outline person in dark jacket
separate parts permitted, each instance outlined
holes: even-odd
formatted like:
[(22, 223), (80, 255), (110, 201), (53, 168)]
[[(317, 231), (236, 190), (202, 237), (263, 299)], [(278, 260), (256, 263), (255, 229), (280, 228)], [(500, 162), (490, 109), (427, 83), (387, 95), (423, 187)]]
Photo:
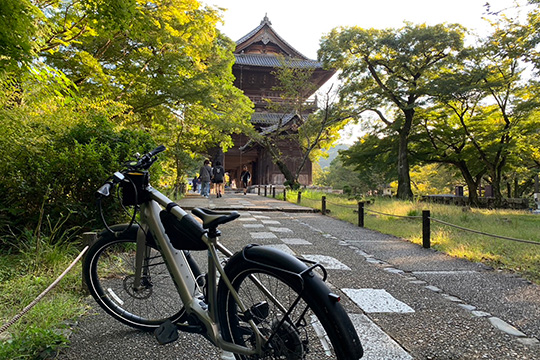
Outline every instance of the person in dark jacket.
[(201, 195), (204, 197), (208, 198), (210, 191), (210, 184), (212, 173), (212, 169), (210, 165), (210, 161), (209, 160), (205, 160), (203, 165), (200, 169), (199, 171), (201, 182)]
[(222, 166), (220, 161), (216, 161), (215, 166), (212, 170), (212, 181), (215, 185), (215, 189), (216, 197), (219, 198), (223, 196), (224, 190), (224, 174), (225, 172), (223, 167)]
[(251, 180), (251, 175), (246, 165), (243, 165), (242, 171), (240, 177), (242, 186), (244, 190), (244, 195), (246, 195), (247, 191), (247, 189)]

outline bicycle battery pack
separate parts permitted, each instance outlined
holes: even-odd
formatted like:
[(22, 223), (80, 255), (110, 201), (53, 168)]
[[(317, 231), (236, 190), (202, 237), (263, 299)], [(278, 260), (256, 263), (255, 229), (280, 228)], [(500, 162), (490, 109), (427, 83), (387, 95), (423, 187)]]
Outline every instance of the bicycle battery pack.
[(207, 246), (201, 239), (202, 235), (207, 232), (194, 217), (188, 214), (179, 219), (175, 216), (165, 210), (160, 212), (160, 218), (165, 229), (165, 231), (174, 247), (179, 250), (207, 250)]

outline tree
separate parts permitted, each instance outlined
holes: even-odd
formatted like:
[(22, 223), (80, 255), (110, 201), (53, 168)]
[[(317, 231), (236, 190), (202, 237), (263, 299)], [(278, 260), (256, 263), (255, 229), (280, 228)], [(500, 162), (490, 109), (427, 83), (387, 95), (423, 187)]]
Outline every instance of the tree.
[(340, 76), (345, 82), (341, 95), (342, 102), (359, 116), (365, 112), (374, 112), (381, 122), (398, 137), (397, 166), (398, 188), (397, 197), (404, 199), (413, 197), (409, 172), (409, 136), (413, 128), (417, 124), (415, 113), (425, 100), (431, 81), (443, 67), (454, 61), (454, 55), (463, 49), (464, 29), (458, 25), (439, 25), (431, 26), (406, 24), (403, 28), (397, 29), (364, 29), (357, 27), (349, 27), (334, 29), (322, 40), (319, 55), (326, 65), (340, 69)]
[(460, 170), (469, 188), (469, 199), (472, 204), (477, 204), (477, 187), (484, 176), (492, 186), (497, 205), (502, 204), (502, 188), (501, 183), (506, 177), (505, 173), (512, 161), (516, 166), (519, 161), (516, 153), (518, 144), (526, 144), (535, 130), (530, 121), (529, 113), (535, 106), (535, 101), (531, 102), (531, 88), (524, 84), (521, 76), (523, 69), (523, 61), (528, 51), (527, 40), (528, 36), (525, 28), (505, 19), (494, 24), (494, 33), (482, 40), (476, 48), (466, 50), (467, 56), (461, 59), (461, 63), (440, 74), (431, 87), (434, 102), (438, 105), (422, 115), (423, 134), (426, 138), (422, 149), (422, 141), (417, 146), (418, 153), (424, 160), (452, 164)]
[(120, 126), (141, 127), (152, 133), (155, 138), (172, 149), (175, 169), (175, 185), (182, 184), (186, 169), (187, 159), (214, 146), (226, 147), (231, 143), (230, 134), (236, 133), (249, 126), (252, 104), (233, 84), (232, 68), (234, 43), (216, 29), (216, 24), (220, 19), (220, 11), (209, 7), (204, 7), (194, 0), (160, 0), (151, 2), (95, 0), (66, 1), (52, 11), (51, 19), (57, 24), (43, 54), (50, 65), (65, 72), (86, 96), (99, 96), (128, 105), (127, 112), (134, 113), (137, 117), (129, 117), (130, 123), (124, 123), (122, 117), (115, 118)]

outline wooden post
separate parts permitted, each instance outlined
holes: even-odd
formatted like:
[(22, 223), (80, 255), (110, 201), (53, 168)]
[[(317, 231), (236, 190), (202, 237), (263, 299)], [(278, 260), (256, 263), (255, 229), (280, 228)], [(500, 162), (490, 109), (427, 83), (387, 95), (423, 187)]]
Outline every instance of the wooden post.
[(423, 248), (429, 249), (430, 247), (430, 211), (428, 210), (423, 210), (422, 213), (422, 223), (423, 243)]
[[(82, 234), (82, 240), (83, 248), (87, 246), (92, 246), (97, 240), (97, 234), (93, 232), (86, 232)], [(83, 274), (82, 279), (82, 289), (84, 293), (88, 295), (89, 294), (88, 287), (86, 283)], [(85, 257), (87, 256), (88, 252), (86, 252), (84, 256)]]
[(364, 227), (364, 202), (358, 202), (358, 226), (360, 227)]
[(326, 196), (322, 196), (322, 204), (321, 213), (324, 215), (326, 215)]
[(297, 199), (297, 203), (300, 204), (301, 202), (301, 191), (298, 191)]

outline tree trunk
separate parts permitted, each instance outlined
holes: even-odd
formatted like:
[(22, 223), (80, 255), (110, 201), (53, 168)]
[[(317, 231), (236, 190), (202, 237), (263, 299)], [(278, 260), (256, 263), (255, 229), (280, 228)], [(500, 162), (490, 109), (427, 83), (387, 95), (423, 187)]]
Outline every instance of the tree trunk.
[(275, 159), (275, 163), (278, 167), (285, 178), (289, 183), (291, 187), (298, 183), (293, 174), (286, 165), (285, 163), (280, 160)]
[(467, 167), (465, 160), (455, 164), (459, 169), (467, 185), (469, 194), (469, 205), (474, 206), (478, 206), (479, 203), (478, 198), (478, 182), (474, 178)]
[(404, 111), (405, 115), (405, 122), (399, 133), (398, 158), (398, 181), (397, 198), (406, 200), (413, 198), (409, 169), (408, 154), (408, 139), (414, 114), (414, 110), (410, 110), (408, 111)]

